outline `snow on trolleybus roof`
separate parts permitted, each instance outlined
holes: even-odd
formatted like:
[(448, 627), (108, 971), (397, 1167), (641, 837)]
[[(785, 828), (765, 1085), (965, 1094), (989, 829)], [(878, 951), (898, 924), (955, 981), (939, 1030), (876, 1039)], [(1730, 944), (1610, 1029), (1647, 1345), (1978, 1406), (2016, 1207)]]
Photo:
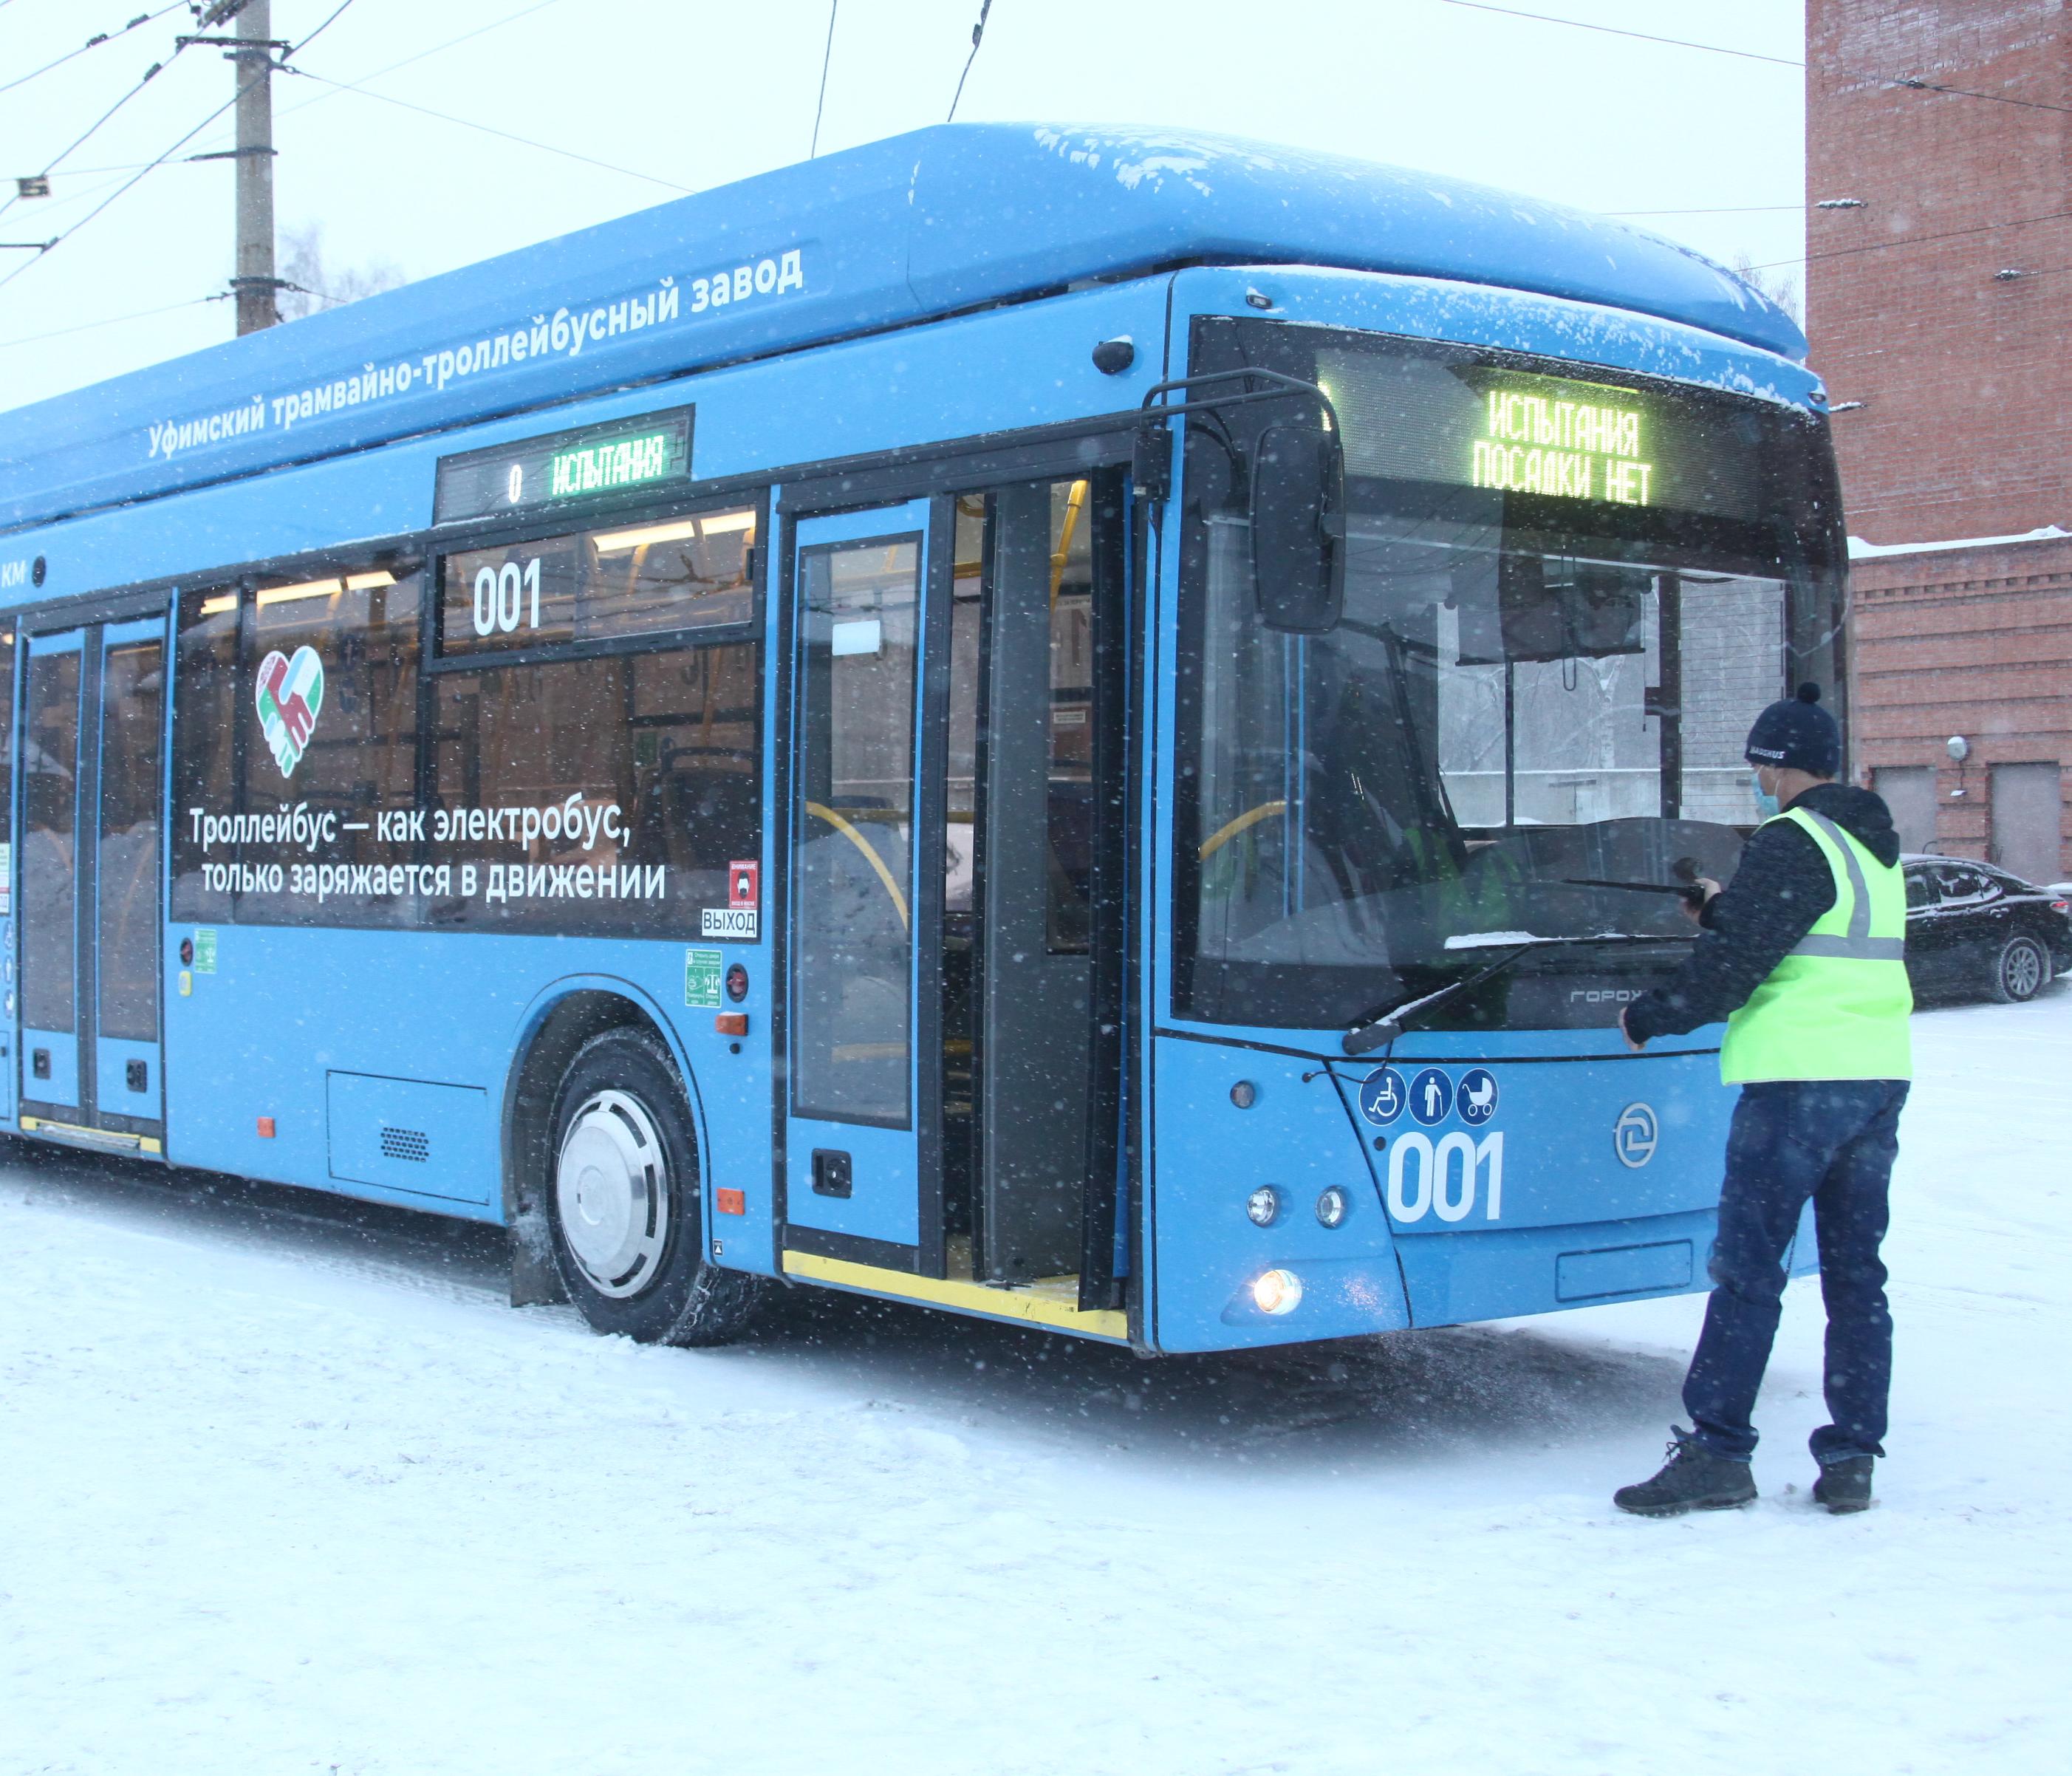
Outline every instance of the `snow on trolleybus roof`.
[(1690, 325), (1800, 361), (1806, 341), (1794, 320), (1758, 291), (1694, 252), (1621, 223), (1436, 175), (1207, 134), (989, 123), (932, 127), (722, 187), (0, 416), (0, 528), (10, 528), (701, 368), (1053, 290), (1083, 279), (1121, 278), (1194, 263), (1305, 264), (1494, 285), (1614, 306)]

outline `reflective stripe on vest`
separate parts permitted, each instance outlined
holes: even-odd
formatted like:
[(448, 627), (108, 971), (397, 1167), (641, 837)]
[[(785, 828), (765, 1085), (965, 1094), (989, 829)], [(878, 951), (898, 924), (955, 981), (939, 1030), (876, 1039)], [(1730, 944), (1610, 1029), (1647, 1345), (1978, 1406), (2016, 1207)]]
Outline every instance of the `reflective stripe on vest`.
[(1911, 1072), (1908, 1017), (1913, 1003), (1904, 964), (1906, 916), (1904, 878), (1897, 865), (1884, 865), (1838, 824), (1806, 808), (1795, 808), (1778, 817), (1798, 825), (1817, 846), (1832, 873), (1834, 902), (1740, 1009), (1730, 1016), (1720, 1054), (1721, 1076), (1729, 1083), (1792, 1080), (1907, 1079)]
[(1841, 935), (1811, 935), (1789, 952), (1791, 955), (1888, 961), (1904, 961), (1905, 937), (1873, 937), (1869, 935), (1872, 914), (1869, 888), (1853, 843), (1836, 822), (1810, 810), (1794, 810), (1793, 818), (1810, 822), (1827, 837), (1845, 868), (1852, 898), (1846, 931)]

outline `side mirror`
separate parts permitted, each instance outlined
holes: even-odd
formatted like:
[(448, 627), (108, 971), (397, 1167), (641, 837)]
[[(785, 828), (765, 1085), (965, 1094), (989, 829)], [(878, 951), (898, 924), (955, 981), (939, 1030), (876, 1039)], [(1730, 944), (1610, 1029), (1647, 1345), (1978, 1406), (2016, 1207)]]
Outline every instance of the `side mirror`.
[(1315, 423), (1272, 425), (1261, 434), (1250, 474), (1250, 528), (1255, 582), (1262, 621), (1271, 629), (1296, 633), (1322, 633), (1337, 627), (1342, 612), (1344, 583), (1343, 514), (1344, 477), (1342, 454), (1335, 435)]

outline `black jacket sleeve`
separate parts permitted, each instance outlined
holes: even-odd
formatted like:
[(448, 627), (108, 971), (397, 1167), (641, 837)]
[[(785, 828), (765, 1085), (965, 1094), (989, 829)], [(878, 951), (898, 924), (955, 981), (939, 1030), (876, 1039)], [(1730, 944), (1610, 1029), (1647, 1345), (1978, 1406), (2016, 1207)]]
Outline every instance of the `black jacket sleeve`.
[(1833, 875), (1820, 849), (1799, 827), (1790, 822), (1773, 822), (1762, 828), (1745, 848), (1731, 884), (1705, 907), (1703, 931), (1689, 955), (1667, 981), (1628, 1005), (1624, 1022), (1630, 1034), (1642, 1043), (1659, 1036), (1679, 1035), (1724, 1018), (1740, 1007), (1835, 902)]

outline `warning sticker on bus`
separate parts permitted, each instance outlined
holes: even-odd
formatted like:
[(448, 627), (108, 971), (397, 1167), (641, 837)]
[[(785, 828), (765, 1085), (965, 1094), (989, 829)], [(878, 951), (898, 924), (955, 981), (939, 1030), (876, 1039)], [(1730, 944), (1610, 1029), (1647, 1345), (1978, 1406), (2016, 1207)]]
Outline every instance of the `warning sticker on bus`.
[(722, 1001), (723, 953), (712, 949), (686, 948), (684, 1004), (689, 1009), (719, 1009)]

